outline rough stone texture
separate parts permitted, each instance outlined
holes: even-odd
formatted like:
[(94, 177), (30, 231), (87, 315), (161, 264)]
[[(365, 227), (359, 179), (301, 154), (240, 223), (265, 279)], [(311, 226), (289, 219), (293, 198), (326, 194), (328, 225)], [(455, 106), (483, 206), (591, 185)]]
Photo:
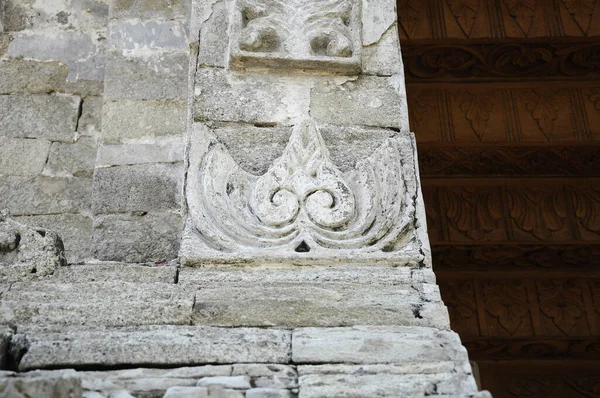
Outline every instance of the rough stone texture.
[(0, 312), (5, 322), (18, 325), (41, 325), (52, 330), (62, 326), (75, 325), (79, 327), (174, 324), (184, 325), (189, 323), (194, 294), (170, 283), (136, 283), (113, 280), (83, 283), (61, 283), (52, 279), (45, 282), (13, 284), (10, 290), (4, 294), (0, 307)]
[(155, 137), (176, 135), (181, 136), (185, 130), (186, 122), (187, 104), (182, 101), (142, 101), (124, 100), (105, 102), (103, 109), (103, 128), (102, 135), (104, 143), (131, 142), (152, 143)]
[(80, 379), (76, 372), (60, 371), (62, 372), (32, 372), (25, 374), (14, 373), (5, 375), (0, 375), (0, 396), (9, 398), (13, 397), (17, 398), (24, 397), (62, 398), (69, 397), (78, 398), (82, 396), (83, 392)]
[(291, 350), (291, 335), (289, 331), (274, 329), (254, 329), (244, 328), (228, 329), (205, 327), (148, 326), (123, 328), (113, 330), (28, 334), (29, 348), (20, 363), (19, 370), (25, 370), (43, 367), (94, 366), (115, 366), (136, 363), (156, 366), (206, 364), (245, 362), (284, 363), (290, 362)]
[(225, 398), (244, 398), (244, 394), (241, 392), (233, 390), (217, 388), (193, 387), (170, 387), (162, 398), (210, 398), (214, 397)]
[(245, 398), (294, 398), (296, 395), (292, 392), (288, 390), (268, 388), (255, 388), (246, 391)]
[(54, 274), (53, 279), (65, 283), (102, 282), (109, 282), (118, 281), (142, 283), (151, 283), (155, 282), (166, 283), (175, 283), (177, 274), (177, 270), (175, 266), (147, 266), (134, 264), (114, 263), (89, 263), (82, 265), (74, 265), (58, 269)]
[[(13, 334), (13, 330), (4, 326), (0, 326), (0, 369), (6, 369), (8, 365), (8, 355), (9, 345)], [(1, 372), (0, 373), (0, 377), (2, 377)]]
[[(344, 125), (361, 125), (397, 128), (408, 132), (407, 120), (404, 115), (406, 111), (406, 98), (403, 90), (398, 89), (399, 81), (403, 80), (402, 76), (397, 75), (392, 77), (360, 76), (342, 83), (325, 81), (313, 87), (311, 91), (311, 100), (310, 107), (312, 116), (319, 122)], [(394, 109), (393, 113), (389, 109)]]
[(183, 100), (187, 99), (188, 56), (187, 52), (174, 52), (166, 56), (161, 52), (150, 53), (146, 58), (130, 57), (123, 57), (119, 54), (111, 53), (107, 58), (107, 66), (104, 96), (105, 100), (133, 99), (140, 100)]
[(0, 176), (0, 208), (8, 208), (13, 215), (55, 214), (66, 213), (74, 213), (91, 209), (91, 194), (92, 182), (91, 178), (80, 177), (56, 177), (38, 176), (33, 178), (18, 176)]
[[(50, 148), (50, 141), (42, 139), (28, 139), (0, 137), (0, 175), (31, 176), (35, 176), (41, 173), (47, 161)], [(26, 162), (22, 161), (27, 158)]]
[(72, 176), (77, 177), (92, 177), (96, 155), (96, 143), (93, 138), (85, 137), (81, 137), (74, 143), (66, 143), (56, 142), (52, 143), (50, 150), (46, 167), (44, 171), (45, 175), (53, 176), (68, 177)]
[(14, 217), (16, 220), (25, 224), (55, 231), (62, 239), (65, 249), (65, 253), (68, 263), (74, 263), (83, 261), (91, 258), (92, 220), (90, 216), (82, 214), (66, 214), (38, 215)]
[(250, 377), (244, 375), (239, 376), (225, 376), (205, 377), (199, 380), (196, 386), (201, 386), (201, 387), (213, 385), (218, 385), (224, 388), (234, 389), (239, 390), (243, 390), (251, 388), (250, 381)]
[(93, 257), (99, 260), (123, 261), (132, 262), (163, 261), (173, 259), (177, 257), (181, 235), (182, 222), (180, 214), (168, 212), (140, 212), (129, 214), (102, 215), (94, 218), (93, 244)]
[(141, 211), (159, 211), (180, 208), (180, 197), (182, 178), (182, 168), (180, 164), (157, 164), (105, 167), (97, 168), (94, 175), (93, 210), (95, 214), (120, 212)]
[(165, 137), (157, 139), (155, 143), (125, 144), (121, 144), (103, 145), (98, 148), (98, 156), (96, 160), (97, 166), (102, 167), (116, 165), (126, 165), (150, 163), (169, 163), (182, 162), (184, 159), (183, 154), (184, 148), (181, 144), (181, 137)]
[(29, 227), (10, 218), (7, 211), (1, 211), (0, 216), (0, 278), (10, 280), (43, 277), (53, 274), (56, 268), (66, 265), (66, 260), (62, 240), (56, 233), (42, 229)]
[(452, 332), (422, 327), (356, 326), (347, 328), (307, 328), (295, 329), (293, 333), (292, 355), (294, 363), (389, 363), (451, 361), (467, 361), (466, 349), (461, 345), (458, 335)]
[(193, 37), (199, 37), (199, 43), (198, 66), (202, 66), (225, 67), (227, 62), (227, 50), (229, 43), (229, 37), (222, 33), (228, 30), (229, 20), (228, 7), (226, 1), (197, 2), (193, 0), (192, 5), (193, 8), (192, 13), (191, 31)]
[(181, 19), (186, 17), (188, 13), (189, 2), (184, 0), (174, 0), (167, 2), (159, 0), (143, 0), (139, 1), (127, 0), (115, 0), (110, 3), (110, 19), (132, 18), (149, 19), (153, 18), (170, 19)]
[(76, 125), (81, 99), (75, 96), (57, 94), (53, 95), (0, 95), (0, 130), (4, 136), (20, 138), (44, 138), (57, 141), (70, 142), (74, 141)]

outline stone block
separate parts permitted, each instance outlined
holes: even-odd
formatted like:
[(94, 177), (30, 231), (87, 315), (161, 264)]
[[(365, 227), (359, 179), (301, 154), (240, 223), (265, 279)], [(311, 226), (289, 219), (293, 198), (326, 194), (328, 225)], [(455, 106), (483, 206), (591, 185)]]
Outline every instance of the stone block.
[(325, 80), (315, 84), (311, 92), (310, 113), (318, 122), (342, 125), (356, 125), (394, 128), (408, 131), (406, 98), (404, 91), (398, 88), (404, 78), (400, 76), (386, 77), (363, 76), (345, 81)]
[(195, 109), (194, 120), (199, 121), (211, 120), (216, 121), (238, 121), (256, 123), (290, 124), (293, 120), (309, 113), (309, 95), (311, 81), (291, 76), (255, 73), (236, 73), (217, 68), (198, 68), (196, 76)]
[(291, 389), (298, 388), (298, 374), (293, 366), (277, 364), (234, 364), (231, 376), (242, 375), (250, 376), (252, 386), (258, 388), (281, 389)]
[(245, 398), (295, 398), (297, 395), (293, 393), (289, 390), (284, 389), (264, 388), (254, 388), (246, 391)]
[(93, 244), (93, 256), (99, 260), (136, 262), (161, 261), (177, 258), (179, 249), (182, 225), (181, 217), (178, 213), (162, 212), (153, 212), (147, 213), (143, 212), (135, 214), (126, 214), (104, 215), (96, 217), (94, 221)]
[(77, 131), (80, 135), (93, 137), (98, 141), (102, 127), (102, 97), (98, 96), (88, 96), (83, 99), (82, 112), (77, 127)]
[(91, 257), (92, 220), (89, 216), (81, 214), (66, 214), (37, 215), (16, 217), (18, 221), (31, 226), (45, 228), (56, 232), (62, 239), (65, 249), (65, 254), (68, 263), (73, 263), (82, 261)]
[(183, 101), (144, 101), (125, 100), (106, 102), (103, 107), (102, 141), (106, 143), (131, 142), (141, 141), (145, 143), (152, 142), (154, 137), (171, 136), (182, 136), (186, 130), (187, 110), (187, 104)]
[(455, 362), (449, 361), (439, 361), (435, 362), (425, 362), (394, 364), (368, 364), (356, 365), (336, 364), (314, 365), (302, 365), (298, 366), (298, 375), (303, 376), (313, 374), (329, 375), (348, 374), (360, 374), (365, 375), (370, 374), (374, 375), (381, 374), (392, 374), (396, 375), (411, 374), (427, 374), (450, 373), (457, 372), (459, 366)]
[(270, 270), (263, 270), (265, 280), (246, 285), (211, 282), (206, 281), (198, 286), (194, 308), (193, 323), (200, 324), (236, 327), (241, 326), (270, 326), (274, 325), (289, 327), (316, 326), (327, 327), (361, 325), (386, 325), (429, 326), (439, 328), (448, 328), (447, 313), (443, 302), (427, 303), (423, 302), (421, 294), (409, 285), (399, 286), (387, 286), (374, 283), (351, 284), (321, 281), (317, 284), (296, 282), (292, 283), (268, 283)]
[(41, 371), (24, 374), (15, 373), (12, 375), (0, 378), (0, 392), (3, 392), (2, 396), (7, 398), (14, 397), (36, 397), (53, 398), (76, 397), (81, 397), (83, 393), (80, 377), (72, 370), (68, 371), (52, 372)]
[(34, 178), (14, 176), (0, 177), (0, 208), (7, 208), (14, 216), (23, 215), (48, 214), (55, 213), (73, 213), (81, 211), (88, 211), (91, 207), (91, 197), (92, 179), (81, 177), (55, 177), (39, 176)]
[(80, 137), (76, 142), (72, 143), (53, 142), (50, 151), (48, 158), (47, 165), (44, 171), (44, 175), (63, 177), (91, 177), (93, 174), (96, 155), (96, 140), (90, 137)]
[(227, 1), (212, 1), (210, 2), (192, 2), (192, 23), (191, 36), (195, 38), (199, 36), (199, 42), (198, 65), (202, 66), (225, 67), (227, 63), (227, 49), (229, 45), (229, 36), (223, 33), (228, 31), (229, 27), (229, 13)]
[(58, 61), (37, 61), (29, 59), (17, 58), (15, 59), (6, 59), (0, 60), (0, 94), (23, 93), (39, 94), (43, 93), (62, 92), (83, 95), (101, 95), (103, 91), (103, 81), (87, 80), (79, 80), (75, 82), (67, 82), (67, 77), (69, 73), (69, 66)]
[(192, 365), (246, 362), (275, 363), (288, 363), (291, 359), (291, 332), (277, 329), (221, 328), (182, 326), (140, 326), (132, 328), (122, 328), (111, 330), (52, 333), (28, 333), (29, 347), (18, 366), (21, 371), (40, 367), (93, 366), (117, 366), (141, 364), (152, 366)]
[(459, 391), (465, 394), (477, 392), (476, 387), (463, 385), (462, 380), (464, 376), (454, 374), (402, 375), (376, 374), (363, 375), (359, 374), (329, 375), (309, 375), (300, 377), (300, 391), (299, 398), (328, 398), (334, 396), (365, 397), (374, 397), (378, 396), (387, 397), (420, 398), (438, 393), (442, 395), (449, 394), (453, 397)]
[(50, 141), (43, 139), (29, 139), (0, 137), (0, 175), (29, 176), (35, 176), (41, 173), (47, 160), (50, 147)]
[(137, 144), (133, 143), (125, 144), (106, 144), (99, 147), (96, 162), (97, 167), (120, 165), (128, 165), (150, 163), (166, 163), (183, 162), (184, 158), (184, 143), (182, 137), (165, 137), (157, 139), (155, 143), (143, 143)]
[(139, 52), (144, 52), (149, 50), (182, 51), (187, 51), (188, 47), (187, 42), (187, 35), (183, 26), (184, 21), (170, 20), (151, 20), (141, 21), (137, 18), (135, 19), (126, 19), (114, 20), (109, 23), (109, 42), (112, 50), (122, 50), (133, 53)]
[(398, 74), (403, 74), (403, 65), (400, 50), (400, 44), (398, 41), (398, 34), (397, 25), (394, 23), (381, 37), (378, 42), (371, 45), (363, 47), (362, 64), (363, 74), (383, 76), (390, 76)]
[(189, 2), (184, 0), (172, 0), (168, 1), (160, 0), (115, 0), (110, 2), (110, 19), (133, 18), (140, 18), (141, 20), (154, 19), (165, 19), (169, 20), (176, 19), (182, 19), (188, 14)]
[(111, 53), (107, 59), (104, 96), (105, 100), (133, 99), (142, 100), (186, 100), (187, 98), (189, 60), (187, 52), (174, 52), (148, 51), (144, 57), (125, 57), (117, 53)]
[(225, 388), (239, 390), (243, 390), (248, 389), (252, 387), (250, 383), (250, 377), (243, 375), (239, 375), (237, 376), (220, 376), (206, 377), (202, 378), (197, 382), (197, 386), (206, 387), (213, 385), (217, 385)]
[(222, 398), (244, 398), (244, 393), (238, 391), (216, 387), (211, 388), (201, 387), (172, 387), (167, 390), (163, 398), (211, 398), (215, 397)]
[(74, 141), (74, 137), (81, 99), (75, 96), (60, 94), (52, 95), (0, 95), (0, 130), (5, 137), (26, 138), (44, 138), (50, 140), (68, 142)]
[(443, 331), (426, 327), (383, 326), (356, 326), (347, 328), (304, 328), (294, 330), (292, 350), (294, 363), (393, 363), (451, 361), (467, 361), (466, 349), (461, 345), (458, 335), (450, 331)]
[(73, 265), (56, 270), (53, 276), (53, 280), (64, 283), (108, 282), (117, 281), (143, 283), (152, 283), (156, 282), (165, 283), (175, 283), (177, 271), (176, 267), (172, 266), (149, 266), (133, 264), (115, 263), (88, 263), (80, 265)]
[(52, 279), (42, 282), (15, 283), (10, 291), (6, 293), (0, 305), (0, 312), (6, 322), (18, 325), (41, 325), (50, 330), (59, 329), (69, 325), (80, 327), (96, 326), (101, 327), (134, 325), (188, 324), (193, 302), (193, 293), (171, 283), (138, 283), (117, 281), (77, 283), (61, 283)]
[(182, 163), (175, 164), (151, 164), (105, 167), (97, 168), (94, 174), (93, 207), (94, 214), (120, 212), (143, 211), (157, 211), (173, 209), (179, 209), (181, 205), (181, 195), (183, 175)]

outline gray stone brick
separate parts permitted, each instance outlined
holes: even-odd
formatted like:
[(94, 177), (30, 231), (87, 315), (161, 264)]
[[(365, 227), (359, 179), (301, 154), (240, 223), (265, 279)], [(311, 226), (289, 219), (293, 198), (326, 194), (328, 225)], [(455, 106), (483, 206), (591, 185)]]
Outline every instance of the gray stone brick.
[(94, 175), (93, 210), (95, 214), (104, 213), (140, 211), (156, 211), (174, 209), (179, 209), (181, 205), (181, 183), (183, 179), (182, 163), (175, 164), (150, 164), (97, 168)]
[(182, 137), (166, 137), (166, 139), (160, 139), (156, 142), (151, 144), (123, 144), (103, 145), (99, 147), (97, 160), (96, 162), (97, 166), (128, 165), (150, 163), (165, 163), (182, 162), (184, 159), (184, 143)]
[(83, 137), (78, 139), (75, 143), (66, 143), (56, 142), (52, 143), (45, 173), (49, 175), (64, 176), (89, 177), (93, 176), (95, 157), (96, 159), (96, 143), (93, 138)]
[(77, 131), (80, 135), (89, 136), (99, 139), (102, 126), (102, 97), (98, 96), (88, 96), (83, 99), (82, 112), (77, 127)]
[(109, 41), (112, 49), (134, 51), (142, 47), (144, 52), (153, 49), (159, 49), (173, 51), (179, 50), (184, 51), (188, 49), (186, 33), (182, 22), (176, 21), (153, 20), (141, 21), (137, 18), (132, 20), (122, 20), (112, 21), (109, 25)]
[(50, 141), (42, 139), (25, 139), (0, 137), (0, 175), (31, 176), (35, 176), (41, 173), (47, 160), (50, 147)]
[(73, 142), (79, 112), (80, 98), (75, 96), (57, 94), (55, 95), (0, 95), (0, 132), (7, 137), (30, 138), (43, 138), (58, 141)]
[(102, 141), (106, 143), (125, 142), (133, 142), (140, 140), (148, 141), (148, 138), (172, 135), (182, 136), (186, 130), (187, 112), (187, 103), (183, 101), (139, 101), (126, 100), (122, 101), (111, 101), (103, 104)]
[(0, 208), (7, 208), (14, 216), (57, 213), (75, 213), (81, 211), (89, 211), (91, 207), (91, 197), (92, 179), (81, 177), (55, 177), (39, 176), (34, 178), (13, 176), (0, 177)]
[(91, 257), (92, 219), (88, 216), (80, 214), (54, 214), (50, 215), (39, 215), (14, 217), (20, 222), (33, 227), (41, 227), (57, 233), (61, 238), (64, 244), (66, 257), (69, 263), (79, 262)]
[(315, 119), (321, 122), (342, 125), (356, 125), (401, 128), (407, 129), (406, 117), (406, 100), (404, 94), (400, 95), (396, 87), (400, 84), (399, 80), (403, 80), (403, 76), (389, 77), (360, 76), (355, 80), (351, 80), (341, 83), (331, 80), (325, 80), (315, 84), (311, 92), (310, 113)]
[(145, 53), (144, 57), (125, 57), (115, 52), (108, 56), (104, 95), (105, 100), (132, 99), (149, 100), (187, 100), (187, 86), (189, 63), (187, 52), (166, 52), (157, 51), (152, 53)]
[(187, 15), (190, 2), (185, 0), (171, 0), (167, 1), (161, 0), (114, 0), (110, 2), (110, 19), (129, 18), (139, 18), (143, 20), (156, 18), (161, 19), (179, 19), (183, 18)]
[(182, 223), (180, 214), (165, 212), (155, 212), (151, 213), (103, 215), (96, 217), (94, 221), (93, 244), (93, 255), (95, 259), (110, 261), (145, 262), (162, 261), (177, 258), (181, 235)]
[(228, 31), (229, 21), (228, 5), (226, 1), (218, 1), (210, 6), (210, 15), (206, 21), (201, 21), (206, 17), (203, 15), (198, 15), (207, 8), (207, 3), (203, 2), (193, 2), (195, 15), (191, 17), (198, 23), (203, 22), (201, 26), (194, 27), (192, 33), (195, 37), (199, 37), (199, 45), (198, 64), (204, 66), (225, 67), (227, 62), (227, 50), (229, 46), (229, 36), (224, 33)]

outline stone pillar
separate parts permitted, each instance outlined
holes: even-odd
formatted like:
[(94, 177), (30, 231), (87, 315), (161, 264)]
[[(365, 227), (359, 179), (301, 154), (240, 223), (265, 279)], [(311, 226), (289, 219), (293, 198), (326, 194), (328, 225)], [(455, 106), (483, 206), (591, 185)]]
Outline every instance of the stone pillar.
[(300, 397), (351, 395), (419, 396), (428, 395), (472, 396), (477, 391), (464, 348), (449, 326), (448, 315), (435, 284), (419, 181), (414, 135), (410, 133), (394, 1), (344, 0), (220, 0), (209, 2), (193, 1), (191, 35), (199, 34), (198, 57), (194, 72), (192, 117), (186, 152), (184, 228), (180, 257), (183, 266), (204, 268), (203, 272), (182, 269), (179, 282), (205, 284), (195, 297), (194, 323), (232, 327), (269, 326), (292, 328), (292, 361), (298, 365)]

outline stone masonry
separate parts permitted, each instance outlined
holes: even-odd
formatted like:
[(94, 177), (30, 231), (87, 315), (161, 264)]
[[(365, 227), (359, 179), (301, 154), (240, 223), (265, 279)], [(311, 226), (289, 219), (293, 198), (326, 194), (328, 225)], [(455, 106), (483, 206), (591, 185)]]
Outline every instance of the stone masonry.
[(394, 1), (383, 0), (0, 0), (0, 210), (0, 267), (0, 397), (70, 397), (74, 398), (177, 397), (315, 398), (320, 397), (488, 397), (477, 389), (464, 347), (453, 332), (433, 274), (413, 135), (410, 131)]

